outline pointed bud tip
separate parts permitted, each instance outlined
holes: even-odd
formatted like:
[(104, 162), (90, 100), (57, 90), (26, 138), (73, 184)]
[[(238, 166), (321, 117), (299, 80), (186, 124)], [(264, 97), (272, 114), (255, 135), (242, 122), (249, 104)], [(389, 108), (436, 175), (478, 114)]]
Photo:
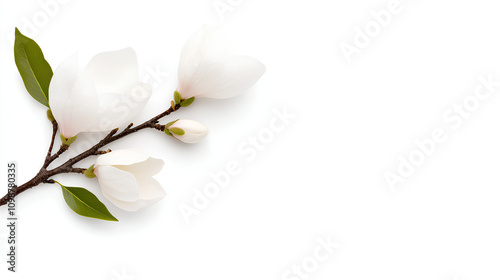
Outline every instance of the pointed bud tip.
[(168, 129), (170, 132), (171, 133), (181, 136), (185, 134), (185, 132), (182, 128), (176, 127), (171, 128)]
[(55, 119), (50, 108), (49, 110), (48, 108), (47, 113), (47, 117), (49, 121), (54, 122), (55, 120)]
[(180, 106), (183, 107), (187, 107), (189, 106), (194, 102), (195, 98), (196, 97), (191, 97), (189, 98), (184, 100), (180, 102)]
[(69, 146), (74, 142), (76, 141), (77, 137), (77, 135), (73, 136), (74, 137), (66, 138), (61, 133), (60, 135), (61, 141), (63, 145)]
[(88, 178), (95, 178), (96, 176), (93, 171), (94, 171), (94, 165), (91, 165), (89, 168), (84, 171), (84, 175)]
[(175, 104), (179, 104), (181, 101), (181, 96), (179, 92), (177, 91), (175, 91), (174, 94), (174, 98)]

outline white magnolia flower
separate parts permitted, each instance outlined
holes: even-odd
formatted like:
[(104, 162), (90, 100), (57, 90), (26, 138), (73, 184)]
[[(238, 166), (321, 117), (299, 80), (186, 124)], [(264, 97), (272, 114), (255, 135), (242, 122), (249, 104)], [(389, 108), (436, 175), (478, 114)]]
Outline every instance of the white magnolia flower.
[(156, 174), (162, 169), (164, 162), (160, 159), (153, 158), (139, 151), (132, 149), (124, 149), (122, 150), (115, 150), (107, 154), (101, 155), (96, 160), (93, 171), (98, 179), (103, 195), (114, 204), (121, 209), (128, 211), (136, 211), (140, 209), (154, 204), (166, 195), (165, 191), (159, 183), (152, 176)]
[(229, 98), (238, 95), (256, 83), (258, 79), (262, 76), (266, 69), (262, 63), (256, 59), (248, 56), (236, 55), (228, 55), (228, 45), (223, 30), (219, 27), (205, 25), (201, 29), (194, 33), (184, 46), (181, 55), (178, 70), (178, 91), (183, 99), (194, 97), (203, 97), (220, 99)]
[(208, 128), (202, 124), (196, 121), (184, 119), (176, 121), (165, 129), (169, 132), (168, 134), (181, 141), (187, 143), (196, 143), (201, 141), (209, 132)]
[(81, 132), (95, 132), (111, 130), (129, 122), (143, 107), (150, 97), (152, 89), (150, 85), (139, 82), (137, 57), (133, 49), (128, 48), (121, 50), (102, 53), (93, 57), (84, 69), (79, 69), (77, 56), (73, 55), (60, 64), (53, 76), (49, 88), (49, 104), (54, 117), (59, 125), (61, 133), (65, 138), (70, 138)]

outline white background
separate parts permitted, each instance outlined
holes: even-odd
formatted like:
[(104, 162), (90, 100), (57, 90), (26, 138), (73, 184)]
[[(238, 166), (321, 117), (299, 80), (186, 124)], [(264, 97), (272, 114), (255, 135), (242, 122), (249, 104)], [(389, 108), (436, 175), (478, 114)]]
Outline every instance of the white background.
[[(97, 53), (132, 46), (137, 52), (144, 80), (152, 69), (162, 69), (151, 99), (137, 123), (166, 109), (176, 87), (178, 57), (186, 39), (204, 23), (222, 24), (231, 40), (235, 52), (256, 57), (267, 66), (267, 72), (251, 91), (230, 100), (199, 100), (170, 118), (198, 119), (210, 128), (211, 134), (198, 145), (186, 145), (152, 130), (115, 142), (110, 148), (136, 147), (165, 160), (165, 168), (157, 177), (169, 195), (154, 206), (134, 213), (123, 212), (102, 197), (97, 182), (75, 174), (57, 177), (65, 185), (86, 187), (98, 196), (121, 222), (113, 223), (76, 216), (65, 204), (58, 185), (41, 185), (18, 196), (18, 273), (9, 273), (5, 261), (7, 252), (6, 207), (0, 209), (0, 279), (251, 279), (325, 279), (446, 280), (499, 279), (500, 243), (500, 132), (500, 98), (496, 92), (474, 104), (474, 92), (483, 76), (500, 81), (500, 21), (498, 1), (416, 1), (402, 0), (386, 26), (373, 31), (370, 42), (347, 60), (340, 47), (343, 42), (355, 46), (356, 28), (375, 27), (372, 13), (386, 10), (391, 0), (299, 1), (229, 1), (234, 7), (219, 17), (212, 0), (158, 1), (69, 1), (52, 6), (49, 14), (43, 7), (49, 0), (0, 1), (0, 83), (1, 171), (2, 193), (6, 191), (6, 163), (17, 160), (19, 184), (31, 179), (42, 165), (50, 137), (50, 124), (45, 117), (45, 109), (27, 94), (14, 64), (12, 39), (15, 26), (38, 42), (54, 70), (66, 57), (78, 51), (84, 61)], [(230, 177), (230, 183), (187, 223), (178, 208), (182, 205), (191, 205), (196, 192), (212, 181), (209, 172), (220, 172), (232, 159), (240, 164), (241, 174)], [(401, 157), (407, 159), (418, 148), (414, 141), (429, 138), (435, 129), (442, 129), (446, 137), (403, 182), (391, 189), (384, 176), (387, 171), (397, 175)], [(287, 108), (295, 117), (251, 158), (237, 149), (268, 128), (276, 110)], [(476, 106), (462, 122), (445, 120), (442, 115), (465, 100)], [(329, 238), (340, 245), (323, 261), (312, 261), (319, 240)], [(301, 278), (287, 273), (293, 266), (305, 264), (310, 271)], [(86, 146), (84, 136), (74, 146)]]

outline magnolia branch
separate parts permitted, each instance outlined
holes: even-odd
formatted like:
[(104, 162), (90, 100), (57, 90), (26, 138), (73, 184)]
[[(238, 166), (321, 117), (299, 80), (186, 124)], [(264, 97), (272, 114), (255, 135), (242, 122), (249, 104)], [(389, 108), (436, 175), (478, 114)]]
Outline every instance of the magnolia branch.
[(55, 175), (65, 173), (79, 173), (83, 174), (86, 169), (84, 168), (74, 168), (73, 165), (88, 157), (103, 154), (111, 151), (109, 149), (106, 151), (99, 150), (103, 147), (117, 140), (146, 128), (153, 128), (157, 129), (159, 120), (164, 117), (170, 114), (181, 107), (179, 103), (171, 107), (167, 110), (143, 123), (134, 127), (132, 122), (124, 130), (118, 133), (118, 127), (107, 134), (104, 138), (92, 147), (68, 160), (60, 166), (50, 170), (47, 169), (50, 164), (69, 148), (67, 144), (62, 144), (57, 152), (52, 154), (53, 147), (58, 128), (57, 122), (52, 121), (52, 128), (53, 128), (51, 140), (47, 154), (43, 165), (36, 176), (22, 185), (13, 187), (9, 193), (0, 198), (0, 206), (7, 204), (8, 201), (19, 194), (31, 188), (43, 183), (55, 183), (55, 181), (49, 178)]
[(56, 134), (57, 136), (58, 125), (56, 121), (55, 120), (51, 120), (52, 126), (52, 135), (51, 140), (47, 153), (43, 167), (44, 168), (48, 167), (48, 166), (51, 162), (51, 155), (53, 147), (55, 140)]

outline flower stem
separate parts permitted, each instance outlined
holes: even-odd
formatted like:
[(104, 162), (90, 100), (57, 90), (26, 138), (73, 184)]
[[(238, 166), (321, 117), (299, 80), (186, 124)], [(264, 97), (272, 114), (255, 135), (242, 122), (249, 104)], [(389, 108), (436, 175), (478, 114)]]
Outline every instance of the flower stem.
[(64, 163), (54, 169), (48, 170), (47, 167), (56, 159), (70, 147), (63, 144), (57, 152), (53, 154), (51, 154), (53, 148), (55, 137), (58, 127), (55, 121), (52, 122), (53, 128), (52, 136), (48, 151), (43, 166), (35, 177), (20, 186), (16, 186), (12, 188), (12, 192), (7, 194), (0, 199), (0, 206), (7, 204), (10, 199), (25, 191), (42, 183), (54, 183), (55, 181), (49, 178), (55, 175), (65, 173), (82, 173), (86, 170), (83, 168), (74, 168), (73, 165), (90, 156), (102, 154), (101, 148), (117, 140), (146, 128), (156, 128), (158, 121), (181, 107), (179, 103), (173, 107), (150, 119), (141, 124), (134, 127), (132, 123), (127, 126), (124, 130), (117, 134), (118, 128), (113, 130), (95, 145), (87, 150), (69, 159)]
[(58, 126), (57, 122), (54, 120), (51, 121), (52, 125), (52, 135), (51, 140), (48, 151), (47, 150), (47, 155), (44, 162), (43, 167), (44, 168), (48, 167), (48, 166), (51, 162), (50, 160), (52, 151), (54, 144), (55, 138), (57, 134)]

